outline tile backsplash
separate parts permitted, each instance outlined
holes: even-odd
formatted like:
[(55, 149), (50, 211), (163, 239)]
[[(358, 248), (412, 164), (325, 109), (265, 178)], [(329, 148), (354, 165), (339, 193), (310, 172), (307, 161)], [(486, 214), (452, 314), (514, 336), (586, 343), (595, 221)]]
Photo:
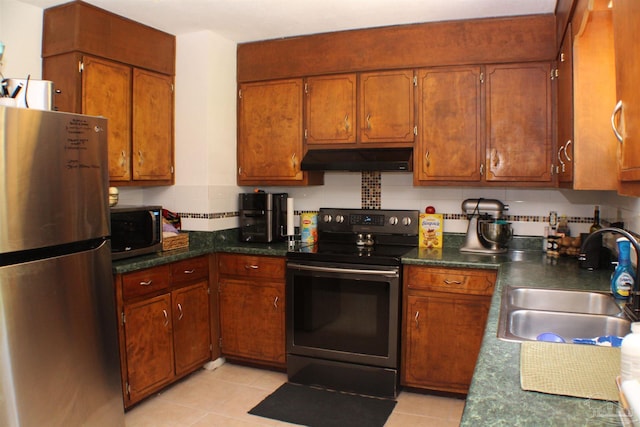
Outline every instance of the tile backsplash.
[[(498, 199), (510, 207), (505, 213), (513, 226), (515, 235), (532, 236), (543, 236), (550, 210), (567, 216), (572, 234), (587, 232), (591, 223), (595, 204), (601, 206), (601, 218), (605, 221), (625, 221), (625, 228), (636, 232), (640, 231), (640, 203), (638, 198), (618, 196), (614, 191), (578, 191), (557, 189), (456, 187), (433, 186), (413, 187), (412, 174), (401, 172), (385, 173), (375, 172), (325, 172), (325, 185), (304, 187), (264, 187), (263, 190), (273, 192), (287, 192), (294, 200), (296, 214), (305, 211), (316, 211), (322, 207), (365, 208), (370, 209), (413, 209), (423, 211), (426, 206), (432, 205), (445, 217), (445, 232), (466, 232), (468, 222), (461, 208), (462, 201), (468, 198), (487, 198)], [(221, 230), (238, 226), (238, 193), (252, 191), (253, 188), (232, 186), (178, 185), (168, 187), (136, 188), (120, 188), (120, 204), (159, 204), (181, 215), (184, 229), (203, 231)]]

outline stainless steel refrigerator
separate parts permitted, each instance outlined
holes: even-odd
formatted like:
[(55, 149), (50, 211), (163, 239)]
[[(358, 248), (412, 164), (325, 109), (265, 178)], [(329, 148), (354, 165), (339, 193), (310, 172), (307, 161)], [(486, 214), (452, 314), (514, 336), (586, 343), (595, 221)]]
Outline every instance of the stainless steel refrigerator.
[(106, 133), (107, 119), (74, 114), (0, 106), (0, 426), (124, 426), (124, 419), (109, 235), (108, 178)]

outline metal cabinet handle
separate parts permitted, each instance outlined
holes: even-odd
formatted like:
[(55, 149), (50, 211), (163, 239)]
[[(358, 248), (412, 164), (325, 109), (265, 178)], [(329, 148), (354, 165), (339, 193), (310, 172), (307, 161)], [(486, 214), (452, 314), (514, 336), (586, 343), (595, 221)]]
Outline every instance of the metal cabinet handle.
[(430, 166), (430, 154), (428, 150), (427, 150), (425, 154), (426, 167), (429, 168)]
[(169, 322), (168, 313), (166, 309), (163, 309), (163, 314), (165, 318), (164, 326), (168, 326)]
[[(564, 149), (564, 146), (561, 146), (558, 150), (557, 154), (557, 158), (559, 162), (561, 165), (561, 171), (564, 172), (565, 172), (565, 164), (562, 160), (561, 158), (561, 154)], [(566, 157), (566, 154), (565, 155)]]
[(416, 328), (419, 328), (419, 313), (420, 315), (419, 311), (416, 311), (414, 318)]
[(182, 305), (179, 302), (177, 305), (179, 312), (178, 320), (182, 320), (184, 314), (183, 311)]
[(572, 141), (570, 140), (568, 140), (565, 145), (564, 148), (565, 157), (570, 163), (572, 160), (573, 159), (569, 156), (569, 152), (568, 150), (572, 143)]
[(153, 281), (151, 280), (147, 280), (149, 281), (142, 281), (138, 284), (141, 286), (149, 286), (151, 285)]
[(461, 281), (445, 279), (444, 282), (445, 284), (450, 285), (450, 284), (461, 285), (462, 283)]
[(143, 154), (141, 150), (139, 150), (138, 153), (139, 161), (138, 159), (138, 164), (141, 165), (142, 165), (144, 161)]
[(122, 151), (121, 152), (121, 160), (120, 164), (122, 167), (126, 166), (126, 154), (124, 150)]
[(195, 269), (190, 269), (192, 270), (184, 270), (183, 273), (186, 274), (193, 274), (195, 271)]
[(618, 114), (622, 109), (622, 100), (619, 100), (615, 106), (611, 116), (611, 123), (612, 129), (617, 140), (621, 143), (623, 142), (623, 138), (619, 131), (618, 131), (615, 119)]
[(247, 270), (252, 269), (257, 270), (255, 269), (259, 269), (259, 266), (257, 265), (245, 265), (245, 269)]
[(484, 174), (484, 164), (481, 164), (480, 167), (480, 176), (483, 176)]
[(371, 129), (372, 125), (371, 127), (371, 116), (369, 113), (366, 117), (366, 127), (367, 129)]
[(273, 307), (277, 309), (278, 308), (278, 304), (279, 298), (280, 297), (276, 296), (273, 302)]
[(349, 115), (347, 114), (346, 113), (344, 120), (344, 127), (345, 131), (349, 131), (350, 129), (349, 119)]

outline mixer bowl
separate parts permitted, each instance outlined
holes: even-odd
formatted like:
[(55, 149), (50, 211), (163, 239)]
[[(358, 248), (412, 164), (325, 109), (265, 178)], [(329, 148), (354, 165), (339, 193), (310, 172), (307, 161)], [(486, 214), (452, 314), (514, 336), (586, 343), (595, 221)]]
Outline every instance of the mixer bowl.
[(485, 221), (479, 221), (478, 230), (480, 237), (490, 245), (492, 249), (499, 249), (506, 248), (507, 243), (512, 239), (512, 229), (510, 223), (502, 221), (495, 221), (491, 222)]

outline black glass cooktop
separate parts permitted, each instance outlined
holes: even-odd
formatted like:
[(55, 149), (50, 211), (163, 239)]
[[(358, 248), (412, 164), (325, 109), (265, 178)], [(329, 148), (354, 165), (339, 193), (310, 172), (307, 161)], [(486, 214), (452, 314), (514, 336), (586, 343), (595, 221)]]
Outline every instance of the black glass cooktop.
[(362, 246), (358, 246), (354, 244), (347, 244), (325, 243), (320, 242), (312, 245), (307, 245), (301, 244), (293, 250), (290, 250), (287, 255), (287, 259), (340, 263), (357, 263), (387, 265), (400, 265), (402, 256), (409, 252), (414, 247), (408, 246), (386, 245)]

